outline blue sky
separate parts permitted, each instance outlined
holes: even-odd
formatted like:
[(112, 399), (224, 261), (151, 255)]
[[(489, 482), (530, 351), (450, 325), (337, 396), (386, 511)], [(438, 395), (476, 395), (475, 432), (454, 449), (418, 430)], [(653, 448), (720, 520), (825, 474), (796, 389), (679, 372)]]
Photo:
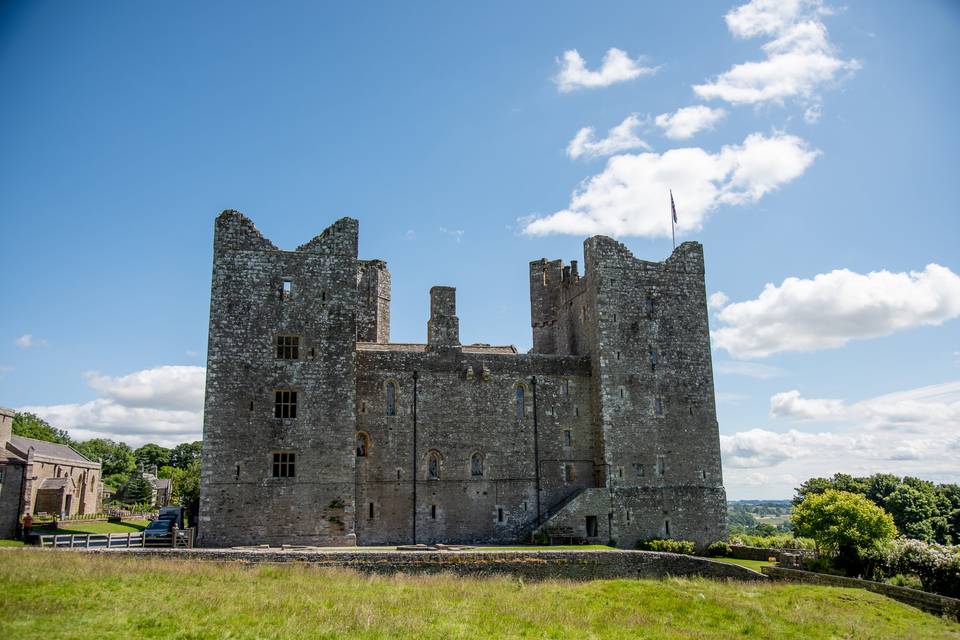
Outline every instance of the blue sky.
[(557, 3), (381, 3), (348, 8), (317, 3), (6, 3), (0, 11), (0, 236), (5, 240), (0, 257), (0, 405), (33, 409), (79, 436), (173, 443), (197, 436), (209, 298), (213, 218), (226, 207), (241, 210), (278, 246), (293, 249), (345, 214), (361, 220), (361, 257), (387, 259), (393, 276), (393, 341), (424, 341), (430, 285), (456, 285), (463, 340), (531, 346), (526, 263), (539, 257), (582, 259), (582, 239), (591, 232), (618, 236), (640, 258), (661, 260), (670, 252), (665, 185), (674, 188), (680, 220), (678, 238), (705, 244), (708, 292), (716, 303), (711, 322), (726, 484), (731, 497), (785, 497), (807, 476), (839, 471), (912, 473), (940, 481), (960, 481), (960, 245), (956, 63), (960, 58), (960, 6), (952, 2), (753, 3)]

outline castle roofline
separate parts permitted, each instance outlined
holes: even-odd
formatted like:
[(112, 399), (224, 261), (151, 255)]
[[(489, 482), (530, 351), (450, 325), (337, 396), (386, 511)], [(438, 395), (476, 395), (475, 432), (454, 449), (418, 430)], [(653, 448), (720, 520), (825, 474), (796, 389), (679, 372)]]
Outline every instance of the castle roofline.
[[(428, 349), (428, 345), (423, 343), (388, 343), (358, 342), (356, 345), (357, 350), (367, 351), (414, 352), (426, 352)], [(463, 353), (472, 354), (519, 354), (517, 348), (513, 345), (493, 345), (478, 343), (477, 344), (463, 345), (460, 348)]]

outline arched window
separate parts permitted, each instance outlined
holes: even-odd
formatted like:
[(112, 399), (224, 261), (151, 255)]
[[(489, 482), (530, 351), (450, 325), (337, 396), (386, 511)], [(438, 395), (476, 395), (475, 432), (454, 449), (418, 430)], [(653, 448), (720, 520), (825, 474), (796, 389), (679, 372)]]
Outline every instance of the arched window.
[(366, 457), (369, 446), (369, 435), (363, 432), (358, 432), (356, 435), (356, 457)]
[(483, 456), (479, 453), (474, 453), (471, 457), (471, 476), (475, 477), (479, 477), (483, 476)]
[(396, 384), (392, 381), (388, 381), (385, 386), (385, 415), (390, 416), (396, 416)]
[(435, 452), (430, 452), (428, 460), (427, 477), (428, 480), (440, 480), (440, 454), (434, 451)]
[(515, 393), (515, 404), (516, 402), (515, 410), (517, 420), (522, 420), (525, 416), (525, 389), (522, 385), (518, 384)]

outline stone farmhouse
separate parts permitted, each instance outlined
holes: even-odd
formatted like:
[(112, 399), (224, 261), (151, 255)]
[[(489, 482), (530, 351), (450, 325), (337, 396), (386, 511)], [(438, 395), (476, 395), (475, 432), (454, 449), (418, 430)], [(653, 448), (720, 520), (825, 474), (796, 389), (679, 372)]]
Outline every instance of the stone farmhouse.
[(366, 545), (408, 543), (515, 543), (541, 536), (615, 543), (629, 549), (641, 538), (667, 537), (693, 540), (702, 546), (724, 536), (726, 508), (715, 407), (702, 246), (683, 242), (663, 263), (639, 260), (622, 244), (601, 235), (584, 241), (585, 273), (580, 275), (577, 263), (543, 259), (529, 263), (533, 348), (525, 355), (512, 346), (460, 343), (454, 288), (432, 287), (425, 344), (390, 343), (391, 279), (385, 261), (358, 259), (358, 221), (345, 217), (293, 252), (277, 248), (241, 213), (226, 210), (216, 219), (209, 333), (199, 525), (199, 544), (210, 546), (253, 544)]
[(12, 435), (12, 423), (15, 411), (0, 407), (0, 538), (10, 538), (15, 535), (17, 524), (24, 515), (45, 513), (62, 516), (96, 513), (100, 511), (102, 487), (101, 464), (88, 459), (69, 446), (20, 436)]

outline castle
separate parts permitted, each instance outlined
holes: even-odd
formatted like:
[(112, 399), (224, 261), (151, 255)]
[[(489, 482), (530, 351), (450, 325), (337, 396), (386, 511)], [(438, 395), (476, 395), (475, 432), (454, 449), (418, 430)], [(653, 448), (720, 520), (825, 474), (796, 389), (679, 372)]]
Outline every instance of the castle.
[(512, 346), (461, 345), (453, 287), (432, 287), (426, 344), (389, 343), (391, 276), (383, 260), (358, 260), (358, 221), (345, 217), (293, 252), (278, 249), (241, 213), (226, 210), (216, 219), (209, 333), (198, 543), (207, 546), (258, 544), (363, 545), (410, 543), (502, 543), (578, 539), (633, 548), (640, 538), (667, 537), (694, 540), (700, 547), (725, 536), (726, 511), (712, 373), (702, 246), (685, 241), (662, 263), (638, 260), (620, 243), (601, 235), (584, 241), (585, 273), (558, 260), (536, 260), (529, 267), (533, 348), (523, 355)]

